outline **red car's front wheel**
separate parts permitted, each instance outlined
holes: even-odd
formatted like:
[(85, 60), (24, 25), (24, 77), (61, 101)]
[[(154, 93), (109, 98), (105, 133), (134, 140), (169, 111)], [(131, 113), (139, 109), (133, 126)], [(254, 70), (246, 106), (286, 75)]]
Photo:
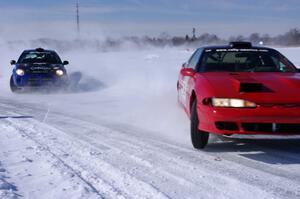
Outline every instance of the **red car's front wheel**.
[(198, 129), (199, 121), (198, 115), (197, 112), (197, 102), (195, 99), (192, 106), (191, 123), (191, 140), (194, 148), (198, 149), (202, 149), (207, 145), (209, 137), (209, 133), (202, 131)]

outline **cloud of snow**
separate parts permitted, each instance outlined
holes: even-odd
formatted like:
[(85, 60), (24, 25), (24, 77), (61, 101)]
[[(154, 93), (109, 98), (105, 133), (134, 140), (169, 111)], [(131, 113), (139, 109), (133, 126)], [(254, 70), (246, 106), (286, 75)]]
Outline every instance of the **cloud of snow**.
[(176, 84), (179, 70), (182, 63), (189, 57), (192, 52), (188, 52), (183, 49), (168, 48), (164, 49), (146, 48), (145, 49), (137, 48), (133, 45), (128, 43), (121, 49), (113, 51), (96, 51), (93, 49), (86, 48), (64, 51), (62, 47), (58, 52), (62, 60), (67, 60), (71, 63), (66, 67), (71, 78), (75, 81), (79, 78), (78, 84), (70, 90), (63, 92), (46, 94), (42, 93), (36, 93), (14, 94), (9, 91), (9, 80), (13, 67), (9, 63), (11, 59), (17, 60), (22, 51), (25, 49), (34, 47), (29, 39), (9, 46), (6, 39), (0, 43), (0, 50), (1, 54), (0, 67), (1, 74), (0, 81), (0, 88), (2, 97), (18, 100), (24, 102), (49, 106), (51, 110), (73, 115), (80, 118), (90, 118), (95, 121), (105, 121), (114, 125), (117, 124), (141, 128), (141, 134), (149, 134), (149, 136), (156, 136), (170, 138), (178, 141), (190, 138), (184, 133), (188, 133), (188, 120), (182, 109), (178, 107), (177, 102)]

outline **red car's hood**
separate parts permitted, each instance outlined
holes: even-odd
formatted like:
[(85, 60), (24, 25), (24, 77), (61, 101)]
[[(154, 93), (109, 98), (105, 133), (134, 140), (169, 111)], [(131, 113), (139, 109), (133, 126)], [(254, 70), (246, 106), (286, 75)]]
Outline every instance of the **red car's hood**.
[(237, 73), (212, 72), (208, 73), (202, 73), (201, 75), (208, 81), (213, 93), (215, 97), (236, 98), (245, 99), (250, 100), (257, 103), (276, 103), (280, 104), (285, 103), (296, 103), (300, 104), (300, 73), (291, 73), (267, 72), (269, 73), (261, 72), (249, 72)]

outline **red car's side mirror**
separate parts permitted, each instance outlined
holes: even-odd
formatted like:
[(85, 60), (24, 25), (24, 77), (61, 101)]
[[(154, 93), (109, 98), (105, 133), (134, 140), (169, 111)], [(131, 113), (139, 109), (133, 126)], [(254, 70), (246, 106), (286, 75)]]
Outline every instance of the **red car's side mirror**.
[(195, 75), (196, 71), (194, 69), (190, 68), (183, 68), (181, 71), (182, 75), (185, 76), (191, 76), (191, 77)]

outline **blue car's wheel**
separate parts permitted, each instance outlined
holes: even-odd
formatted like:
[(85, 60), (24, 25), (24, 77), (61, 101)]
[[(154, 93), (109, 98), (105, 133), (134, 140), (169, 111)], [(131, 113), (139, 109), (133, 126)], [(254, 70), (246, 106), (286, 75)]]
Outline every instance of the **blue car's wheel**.
[(12, 92), (16, 92), (20, 90), (14, 83), (13, 78), (13, 76), (11, 76), (10, 81), (10, 88)]

